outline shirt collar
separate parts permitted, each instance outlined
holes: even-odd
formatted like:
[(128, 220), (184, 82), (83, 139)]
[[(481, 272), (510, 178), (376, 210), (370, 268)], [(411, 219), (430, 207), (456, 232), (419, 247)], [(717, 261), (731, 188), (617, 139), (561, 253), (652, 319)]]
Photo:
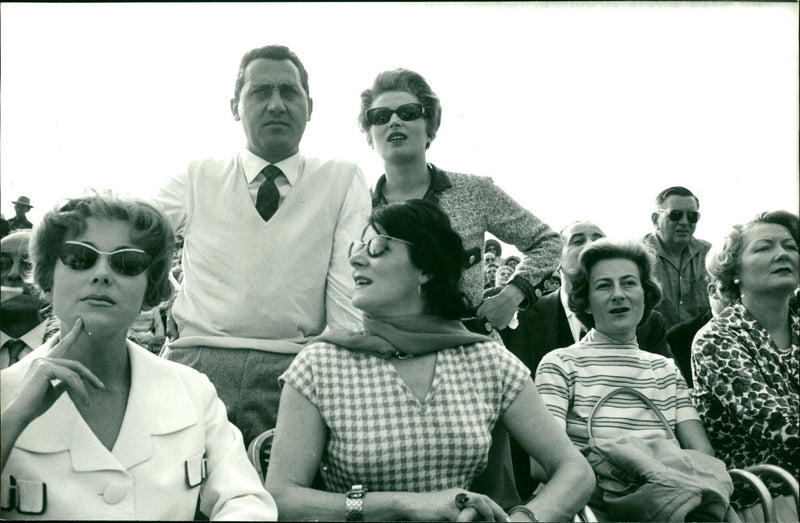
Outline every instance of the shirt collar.
[(582, 328), (585, 332), (589, 330), (583, 324), (574, 312), (569, 308), (568, 301), (568, 294), (564, 292), (562, 287), (558, 291), (561, 303), (574, 338), (580, 340), (580, 333)]
[[(241, 152), (241, 162), (247, 183), (252, 183), (259, 173), (270, 163), (247, 149)], [(273, 164), (281, 170), (291, 185), (295, 184), (302, 168), (303, 160), (303, 155), (299, 152), (291, 156)]]
[[(692, 237), (686, 247), (688, 253), (690, 258), (702, 250), (701, 244), (696, 238)], [(667, 252), (662, 241), (659, 236), (655, 233), (649, 233), (648, 236), (652, 236), (653, 239), (652, 242), (656, 249), (659, 254), (665, 253)]]
[[(18, 339), (26, 343), (29, 348), (34, 349), (42, 345), (44, 336), (46, 329), (46, 321), (39, 324)], [(0, 347), (8, 341), (13, 338), (0, 330)]]
[[(438, 202), (438, 197), (437, 193), (453, 186), (446, 172), (438, 168), (429, 162), (428, 167), (431, 177), (430, 185), (423, 199)], [(383, 195), (383, 188), (386, 182), (386, 175), (382, 174), (376, 184), (372, 197), (373, 207), (382, 204), (387, 203)]]
[(568, 318), (572, 315), (575, 313), (569, 308), (568, 303), (568, 297), (567, 293), (563, 292), (563, 288), (558, 290), (561, 303), (566, 315)]

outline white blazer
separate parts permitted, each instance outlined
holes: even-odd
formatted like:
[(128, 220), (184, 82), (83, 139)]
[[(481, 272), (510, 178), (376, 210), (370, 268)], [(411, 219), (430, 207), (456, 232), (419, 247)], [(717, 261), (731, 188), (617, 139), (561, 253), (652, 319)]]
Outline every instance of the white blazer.
[[(122, 425), (112, 451), (105, 448), (87, 425), (67, 394), (61, 395), (51, 408), (29, 425), (18, 438), (2, 473), (0, 498), (3, 519), (71, 519), (192, 520), (197, 507), (212, 520), (277, 520), (277, 508), (272, 497), (263, 487), (255, 470), (247, 459), (240, 431), (227, 420), (226, 409), (207, 377), (191, 368), (162, 359), (129, 341), (128, 348), (131, 365), (131, 387)], [(46, 355), (57, 341), (52, 339), (14, 365), (0, 372), (0, 388), (3, 409), (14, 396), (32, 361)]]

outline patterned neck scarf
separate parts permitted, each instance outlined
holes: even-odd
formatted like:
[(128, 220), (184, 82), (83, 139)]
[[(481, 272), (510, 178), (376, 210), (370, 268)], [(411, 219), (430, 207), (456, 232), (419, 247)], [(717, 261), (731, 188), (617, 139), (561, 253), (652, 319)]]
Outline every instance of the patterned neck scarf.
[(375, 317), (364, 314), (364, 328), (360, 331), (352, 331), (337, 329), (322, 334), (310, 342), (325, 341), (341, 347), (356, 351), (373, 352), (386, 359), (394, 357), (403, 358), (423, 355), (449, 348), (494, 340), (490, 337), (470, 332), (459, 320), (448, 320), (432, 315), (407, 315), (391, 317)]

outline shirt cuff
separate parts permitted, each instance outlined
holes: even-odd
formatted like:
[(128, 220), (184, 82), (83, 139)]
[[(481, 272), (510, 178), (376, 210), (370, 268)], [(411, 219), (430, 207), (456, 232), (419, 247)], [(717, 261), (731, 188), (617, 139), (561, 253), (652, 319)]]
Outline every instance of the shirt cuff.
[(527, 310), (538, 298), (535, 292), (535, 288), (526, 280), (517, 274), (512, 279), (508, 281), (508, 285), (512, 285), (518, 288), (523, 292), (524, 296), (523, 300), (518, 307), (520, 311)]

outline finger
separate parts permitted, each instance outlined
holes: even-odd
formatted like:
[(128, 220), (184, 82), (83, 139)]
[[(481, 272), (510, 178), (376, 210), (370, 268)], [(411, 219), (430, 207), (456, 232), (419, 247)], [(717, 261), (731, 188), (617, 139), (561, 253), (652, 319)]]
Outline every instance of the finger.
[(69, 349), (82, 331), (84, 326), (83, 318), (79, 317), (75, 322), (72, 328), (66, 336), (56, 344), (56, 345), (50, 352), (48, 356), (52, 358), (64, 358)]
[(474, 503), (473, 506), (479, 514), (482, 520), (494, 521), (495, 520), (493, 511), (486, 501), (487, 500), (483, 497), (474, 496), (476, 497), (471, 497), (470, 501)]
[[(90, 402), (88, 392), (82, 380), (78, 374), (65, 366), (59, 365), (49, 361), (39, 367), (42, 371), (46, 373), (46, 378), (50, 383), (54, 380), (60, 380), (60, 382), (52, 385), (53, 390), (57, 392), (61, 390), (64, 386), (73, 401), (83, 403), (89, 406)], [(58, 392), (59, 396), (62, 393)]]
[(55, 358), (48, 358), (48, 360), (59, 365), (66, 367), (80, 375), (80, 377), (94, 387), (100, 389), (105, 389), (103, 382), (93, 373), (81, 363), (75, 360)]
[(471, 507), (466, 507), (465, 509), (461, 510), (455, 520), (455, 521), (460, 522), (468, 522), (475, 521), (478, 514), (478, 512), (475, 508)]
[(487, 504), (491, 510), (493, 514), (493, 519), (496, 521), (508, 521), (509, 517), (507, 513), (503, 509), (503, 508), (490, 497), (486, 497), (485, 500)]

